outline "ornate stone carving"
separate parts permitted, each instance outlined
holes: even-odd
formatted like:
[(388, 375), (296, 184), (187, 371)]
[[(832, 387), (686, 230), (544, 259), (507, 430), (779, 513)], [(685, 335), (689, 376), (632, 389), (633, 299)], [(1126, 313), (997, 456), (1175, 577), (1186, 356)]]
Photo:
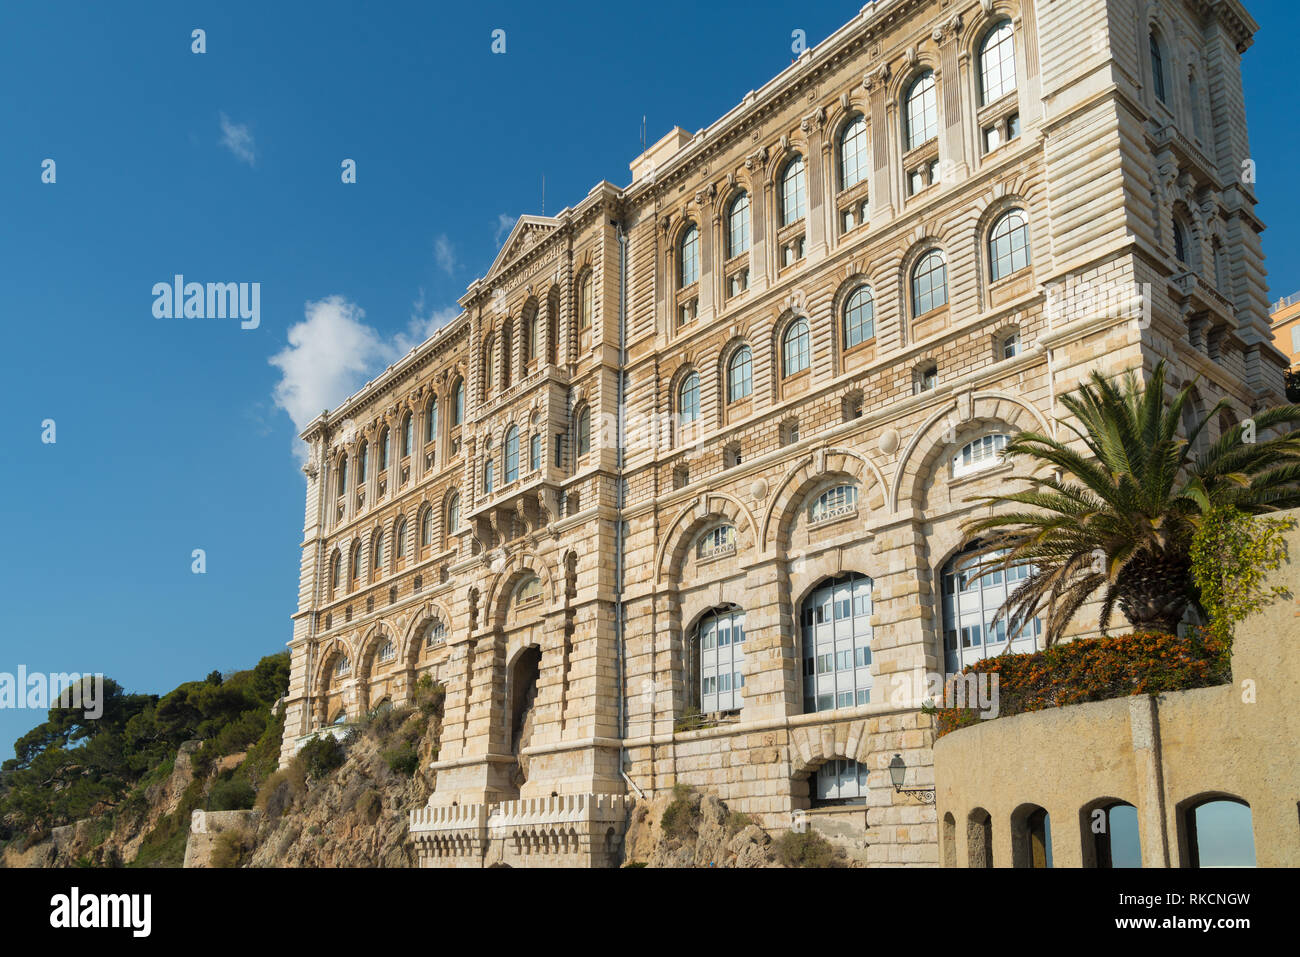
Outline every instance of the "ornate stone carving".
[(802, 131), (806, 134), (810, 134), (820, 130), (825, 120), (825, 108), (819, 107), (803, 117), (800, 125)]
[(887, 84), (891, 74), (889, 63), (884, 63), (875, 69), (866, 73), (863, 78), (862, 83), (863, 88), (869, 92), (879, 89), (883, 89)]

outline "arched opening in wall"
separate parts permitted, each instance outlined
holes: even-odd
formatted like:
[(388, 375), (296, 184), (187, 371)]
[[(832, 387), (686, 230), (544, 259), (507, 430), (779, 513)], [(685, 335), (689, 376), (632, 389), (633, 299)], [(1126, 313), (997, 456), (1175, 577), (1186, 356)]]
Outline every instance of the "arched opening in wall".
[(719, 606), (704, 613), (695, 625), (688, 647), (688, 673), (692, 691), (687, 714), (683, 717), (689, 719), (697, 715), (735, 714), (743, 708), (745, 617), (744, 609), (736, 604)]
[(520, 652), (510, 669), (509, 680), (510, 719), (509, 736), (510, 753), (519, 757), (514, 780), (515, 787), (520, 787), (527, 780), (527, 761), (519, 752), (531, 741), (533, 711), (540, 669), (541, 653), (538, 646), (532, 645)]
[(1044, 808), (1031, 804), (1025, 804), (1016, 809), (1011, 816), (1012, 856), (1014, 868), (1052, 868), (1051, 828), (1050, 816)]
[(967, 821), (967, 834), (968, 868), (993, 868), (992, 831), (991, 815), (982, 808), (975, 808), (969, 813)]
[(1142, 860), (1137, 811), (1134, 806), (1126, 802), (1108, 798), (1092, 802), (1083, 808), (1080, 815), (1082, 838), (1082, 863), (1085, 868), (1142, 868)]
[(994, 620), (997, 612), (1006, 600), (1032, 572), (1034, 566), (1027, 564), (1014, 565), (1007, 568), (989, 568), (998, 556), (988, 555), (981, 561), (976, 553), (981, 545), (977, 542), (969, 545), (946, 562), (940, 571), (944, 644), (944, 663), (946, 675), (956, 674), (969, 664), (1000, 653), (1024, 653), (1036, 651), (1043, 625), (1037, 616), (1030, 623), (1009, 622), (1004, 615)]
[(1218, 867), (1255, 867), (1256, 859), (1251, 808), (1246, 802), (1229, 795), (1217, 795), (1202, 799), (1194, 799), (1183, 806), (1180, 815), (1180, 838), (1185, 866), (1195, 868)]
[(956, 837), (956, 824), (953, 815), (949, 812), (944, 815), (941, 831), (941, 844), (942, 866), (946, 868), (955, 868), (957, 864)]
[(823, 581), (805, 599), (800, 607), (803, 712), (809, 714), (871, 703), (872, 579), (859, 573), (851, 572), (839, 577)]

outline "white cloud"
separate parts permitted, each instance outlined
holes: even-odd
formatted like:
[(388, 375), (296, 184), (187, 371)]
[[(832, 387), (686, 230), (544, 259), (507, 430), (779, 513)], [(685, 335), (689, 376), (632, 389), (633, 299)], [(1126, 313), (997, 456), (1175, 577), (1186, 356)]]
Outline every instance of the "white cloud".
[(441, 234), (436, 238), (434, 248), (437, 267), (447, 274), (452, 275), (456, 265), (453, 247), (451, 242), (445, 234)]
[(251, 166), (255, 164), (255, 143), (250, 128), (244, 124), (233, 123), (223, 111), (220, 115), (220, 124), (222, 132), (221, 145), (225, 146), (237, 158)]
[[(425, 312), (423, 289), (405, 330), (388, 341), (366, 323), (364, 309), (338, 295), (305, 303), (305, 320), (289, 327), (287, 347), (267, 361), (280, 370), (281, 376), (272, 393), (275, 404), (289, 414), (298, 433), (324, 410), (336, 407), (384, 369), (460, 314), (456, 306)], [(308, 457), (305, 445), (295, 439), (295, 453), (302, 462)]]
[(504, 239), (515, 224), (516, 218), (506, 213), (499, 213), (497, 220), (497, 226), (494, 238), (496, 244), (498, 248), (502, 245)]

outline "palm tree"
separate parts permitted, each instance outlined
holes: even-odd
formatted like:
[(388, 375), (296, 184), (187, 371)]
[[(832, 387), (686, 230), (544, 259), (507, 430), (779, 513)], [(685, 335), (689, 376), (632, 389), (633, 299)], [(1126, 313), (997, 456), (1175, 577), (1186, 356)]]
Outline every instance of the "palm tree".
[(1206, 452), (1195, 452), (1205, 426), (1228, 402), (1221, 401), (1183, 436), (1177, 434), (1193, 386), (1187, 384), (1169, 401), (1165, 400), (1166, 362), (1159, 361), (1147, 386), (1131, 371), (1118, 386), (1094, 370), (1088, 383), (1060, 400), (1074, 417), (1061, 423), (1078, 441), (1072, 445), (1033, 431), (1020, 432), (1005, 446), (1005, 457), (1025, 459), (1052, 476), (1027, 478), (1029, 490), (973, 499), (1012, 509), (968, 522), (965, 533), (980, 542), (981, 571), (1029, 562), (1036, 569), (1011, 593), (996, 615), (1009, 618), (1013, 626), (1043, 616), (1046, 645), (1059, 640), (1079, 606), (1104, 587), (1099, 623), (1104, 634), (1116, 604), (1135, 630), (1174, 634), (1188, 607), (1200, 606), (1191, 573), (1190, 545), (1201, 516), (1212, 508), (1233, 507), (1249, 514), (1300, 506), (1300, 430), (1263, 438), (1272, 431), (1300, 422), (1300, 405), (1270, 408), (1231, 428)]

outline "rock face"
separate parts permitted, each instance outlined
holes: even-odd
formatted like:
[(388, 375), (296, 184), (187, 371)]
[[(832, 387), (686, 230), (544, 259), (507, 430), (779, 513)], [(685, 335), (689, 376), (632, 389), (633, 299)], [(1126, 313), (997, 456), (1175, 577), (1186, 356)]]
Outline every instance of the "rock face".
[[(661, 795), (648, 803), (639, 803), (633, 811), (625, 843), (625, 863), (656, 867), (727, 867), (744, 868), (776, 866), (771, 839), (763, 829), (730, 812), (725, 804), (713, 795), (682, 789)], [(664, 827), (665, 812), (669, 813), (669, 830)]]
[[(295, 796), (278, 815), (272, 801), (261, 815), (252, 837), (254, 848), (246, 863), (253, 867), (415, 867), (414, 847), (407, 838), (409, 811), (426, 803), (434, 785), (434, 775), (426, 770), (436, 747), (440, 721), (417, 711), (405, 717), (392, 733), (385, 734), (375, 728), (359, 732), (346, 743), (347, 754), (343, 765), (317, 781), (308, 781), (306, 793)], [(398, 741), (414, 739), (418, 762), (413, 775), (391, 769), (384, 754)]]

